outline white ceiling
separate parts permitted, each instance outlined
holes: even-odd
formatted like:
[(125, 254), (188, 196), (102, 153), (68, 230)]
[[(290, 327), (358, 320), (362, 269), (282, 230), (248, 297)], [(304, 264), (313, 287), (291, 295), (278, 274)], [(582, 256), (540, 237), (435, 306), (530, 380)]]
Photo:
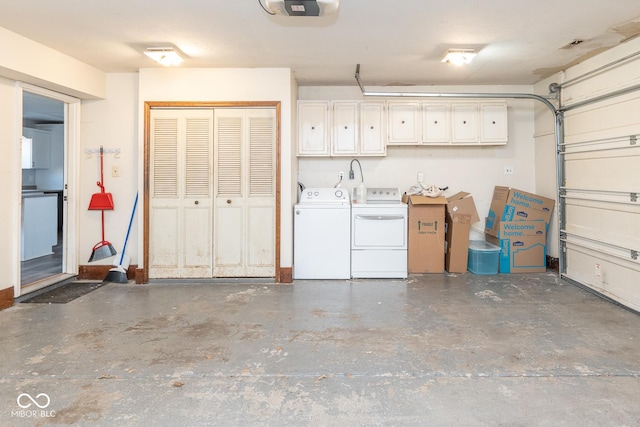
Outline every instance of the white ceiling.
[[(300, 85), (355, 85), (354, 75), (356, 64), (361, 64), (361, 77), (366, 86), (418, 84), (423, 85), (531, 84), (544, 77), (640, 33), (640, 1), (636, 0), (438, 0), (342, 0), (337, 14), (325, 17), (288, 17), (267, 15), (257, 0), (120, 0), (98, 1), (76, 0), (0, 0), (0, 26), (34, 40), (107, 72), (133, 72), (141, 68), (158, 66), (141, 53), (146, 47), (174, 45), (188, 56), (182, 67), (290, 67)], [(443, 54), (450, 47), (473, 48), (480, 52), (470, 66), (457, 67), (439, 62)], [(584, 39), (584, 43), (568, 49), (560, 48), (576, 39)]]

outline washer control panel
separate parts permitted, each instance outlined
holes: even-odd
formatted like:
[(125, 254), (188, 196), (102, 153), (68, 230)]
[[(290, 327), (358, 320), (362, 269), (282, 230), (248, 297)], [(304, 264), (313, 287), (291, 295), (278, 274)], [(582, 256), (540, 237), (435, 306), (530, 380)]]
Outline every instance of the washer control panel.
[(347, 190), (342, 188), (309, 188), (302, 191), (299, 203), (332, 203), (341, 204), (350, 203), (349, 195)]

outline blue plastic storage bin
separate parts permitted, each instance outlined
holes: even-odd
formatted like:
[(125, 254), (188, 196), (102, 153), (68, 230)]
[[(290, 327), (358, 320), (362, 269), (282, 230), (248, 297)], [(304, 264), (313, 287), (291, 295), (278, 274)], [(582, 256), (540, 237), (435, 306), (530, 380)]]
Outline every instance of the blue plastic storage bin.
[(468, 263), (468, 270), (474, 274), (481, 275), (493, 275), (498, 274), (499, 266), (499, 258), (500, 248), (485, 241), (473, 240), (469, 242)]

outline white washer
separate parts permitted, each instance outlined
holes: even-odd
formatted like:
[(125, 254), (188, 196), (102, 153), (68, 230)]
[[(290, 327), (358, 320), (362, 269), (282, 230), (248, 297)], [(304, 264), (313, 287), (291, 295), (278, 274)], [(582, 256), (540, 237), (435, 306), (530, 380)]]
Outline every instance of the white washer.
[(340, 188), (310, 188), (302, 191), (299, 203), (294, 206), (294, 264), (293, 279), (351, 279), (351, 248), (350, 244), (351, 234), (351, 207), (348, 190)]

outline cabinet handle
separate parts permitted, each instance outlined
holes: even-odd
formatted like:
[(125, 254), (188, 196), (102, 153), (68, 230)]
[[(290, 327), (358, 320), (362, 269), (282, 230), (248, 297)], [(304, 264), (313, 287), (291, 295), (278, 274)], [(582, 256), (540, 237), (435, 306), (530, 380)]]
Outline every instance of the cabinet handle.
[(370, 129), (373, 130), (374, 128), (374, 126), (371, 126)]
[(434, 124), (437, 124), (439, 122), (436, 120), (435, 119)]
[(311, 129), (314, 130), (315, 130), (315, 126), (311, 126)]
[(463, 121), (463, 125), (464, 124), (468, 123), (465, 121), (467, 120)]
[(348, 129), (348, 127), (346, 126), (344, 126), (344, 129)]
[(496, 124), (496, 122), (494, 121), (492, 121), (492, 124)]
[(404, 119), (402, 122), (401, 120), (401, 124), (405, 124), (405, 123)]
[(227, 199), (226, 203), (229, 204), (233, 203), (232, 202), (231, 199)]
[(194, 202), (195, 205), (198, 205), (199, 203), (198, 199), (197, 201), (196, 199)]

